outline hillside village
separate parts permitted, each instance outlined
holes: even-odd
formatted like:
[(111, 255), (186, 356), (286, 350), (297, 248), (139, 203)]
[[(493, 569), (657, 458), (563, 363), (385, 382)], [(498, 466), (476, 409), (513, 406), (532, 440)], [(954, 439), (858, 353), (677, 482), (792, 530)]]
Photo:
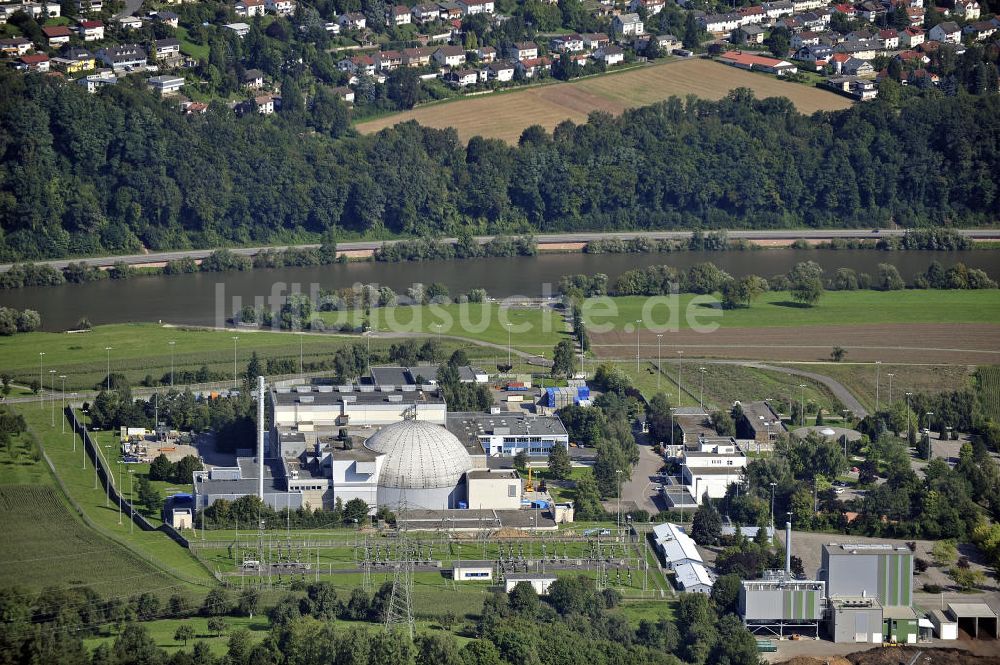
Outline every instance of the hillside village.
[(859, 100), (874, 99), (886, 78), (904, 85), (941, 86), (948, 95), (964, 86), (974, 93), (996, 88), (1000, 20), (975, 0), (961, 0), (949, 8), (925, 5), (924, 0), (864, 0), (855, 4), (814, 0), (779, 0), (712, 13), (718, 6), (692, 1), (636, 0), (495, 2), (491, 0), (462, 0), (406, 6), (368, 2), (296, 2), (292, 0), (239, 0), (235, 2), (147, 3), (120, 12), (121, 5), (94, 0), (76, 0), (70, 3), (28, 2), (0, 4), (0, 51), (7, 65), (23, 71), (66, 77), (94, 93), (127, 77), (174, 101), (186, 113), (204, 113), (216, 99), (238, 112), (272, 114), (291, 96), (294, 107), (338, 99), (354, 118), (415, 106), (418, 102), (527, 84), (549, 76), (564, 80), (668, 57), (708, 56), (726, 64), (829, 88)]

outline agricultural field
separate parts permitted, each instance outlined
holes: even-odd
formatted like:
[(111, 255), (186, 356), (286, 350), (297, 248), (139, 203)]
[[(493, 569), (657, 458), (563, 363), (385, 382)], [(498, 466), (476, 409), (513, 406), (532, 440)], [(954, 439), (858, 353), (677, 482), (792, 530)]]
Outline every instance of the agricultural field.
[(810, 113), (820, 110), (837, 110), (850, 107), (851, 101), (831, 92), (784, 81), (762, 74), (752, 73), (708, 60), (698, 58), (672, 61), (567, 83), (558, 83), (423, 106), (410, 111), (360, 123), (356, 127), (361, 133), (372, 133), (401, 122), (415, 120), (423, 125), (440, 128), (454, 127), (463, 141), (477, 135), (516, 143), (523, 130), (530, 125), (539, 124), (550, 130), (565, 119), (582, 124), (592, 111), (603, 111), (617, 115), (628, 109), (648, 105), (675, 96), (695, 95), (710, 100), (720, 99), (737, 86), (751, 88), (759, 98), (782, 96), (789, 98), (802, 113)]
[(978, 392), (985, 414), (996, 422), (1000, 422), (1000, 366), (980, 366), (976, 372), (976, 379)]
[(0, 520), (4, 524), (5, 536), (0, 547), (0, 578), (7, 584), (15, 584), (33, 592), (51, 585), (70, 590), (85, 587), (104, 595), (126, 595), (139, 588), (169, 595), (178, 581), (157, 570), (132, 553), (83, 524), (71, 511), (55, 487), (34, 485), (0, 485)]
[[(866, 362), (968, 364), (996, 362), (1000, 340), (1000, 292), (993, 290), (976, 291), (826, 292), (815, 307), (799, 307), (785, 292), (766, 293), (747, 309), (721, 310), (714, 297), (685, 295), (657, 300), (640, 297), (615, 298), (610, 313), (592, 319), (590, 327), (594, 351), (600, 358), (634, 358), (636, 341), (634, 323), (638, 318), (647, 322), (640, 332), (641, 355), (645, 358), (656, 357), (656, 331), (646, 328), (653, 324), (667, 328), (661, 341), (664, 354), (673, 354), (680, 348), (688, 356), (816, 362), (829, 360), (833, 345), (846, 348), (849, 360)], [(607, 332), (595, 327), (599, 323), (606, 324)]]
[[(808, 378), (739, 365), (710, 363), (700, 364), (695, 360), (681, 362), (681, 395), (678, 401), (677, 382), (677, 354), (671, 357), (663, 353), (663, 373), (660, 377), (659, 391), (666, 394), (672, 406), (690, 407), (698, 405), (701, 398), (702, 378), (700, 368), (704, 367), (704, 406), (710, 410), (729, 410), (733, 400), (752, 401), (770, 399), (778, 412), (787, 415), (789, 411), (789, 399), (797, 403), (803, 398), (808, 408), (809, 404), (817, 405), (836, 417), (842, 406), (826, 386)], [(656, 365), (651, 362), (641, 362), (639, 379), (633, 382), (648, 399), (657, 392)], [(635, 360), (613, 362), (631, 377), (635, 377)], [(799, 384), (807, 385), (803, 392)]]

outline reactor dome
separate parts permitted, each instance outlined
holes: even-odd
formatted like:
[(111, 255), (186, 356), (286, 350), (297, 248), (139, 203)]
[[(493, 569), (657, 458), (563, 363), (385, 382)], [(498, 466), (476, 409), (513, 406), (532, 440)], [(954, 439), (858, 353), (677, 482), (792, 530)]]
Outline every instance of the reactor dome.
[[(456, 436), (443, 427), (424, 421), (408, 419), (386, 426), (367, 439), (364, 445), (371, 450), (385, 455), (378, 481), (379, 488), (386, 488), (412, 490), (453, 489), (461, 482), (465, 473), (473, 468), (473, 462), (466, 449)], [(413, 500), (420, 495), (414, 494)]]

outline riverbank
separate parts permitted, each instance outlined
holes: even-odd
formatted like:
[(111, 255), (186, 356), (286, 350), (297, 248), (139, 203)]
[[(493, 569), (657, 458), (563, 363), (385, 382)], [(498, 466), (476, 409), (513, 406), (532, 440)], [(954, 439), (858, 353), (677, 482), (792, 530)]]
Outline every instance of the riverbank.
[[(789, 247), (799, 240), (812, 244), (842, 240), (876, 240), (904, 237), (909, 229), (886, 229), (874, 230), (866, 229), (837, 229), (725, 230), (728, 238), (734, 240), (745, 240), (762, 247)], [(93, 267), (108, 268), (117, 263), (133, 266), (164, 267), (168, 262), (189, 258), (200, 262), (219, 248), (205, 249), (169, 251), (109, 256), (82, 256), (32, 262), (36, 265), (63, 269), (70, 263), (82, 261)], [(682, 240), (691, 238), (692, 230), (678, 231), (591, 232), (547, 234), (534, 235), (539, 251), (583, 251), (587, 243), (598, 240), (645, 238), (651, 240)], [(366, 260), (384, 245), (414, 242), (412, 237), (384, 240), (365, 240), (338, 242), (336, 255), (355, 260)], [(251, 257), (266, 251), (290, 249), (303, 250), (320, 248), (318, 242), (294, 245), (228, 247), (234, 254)], [(956, 229), (955, 232), (977, 243), (981, 242), (1000, 243), (1000, 229)], [(474, 236), (476, 242), (483, 244), (494, 240), (497, 235)], [(439, 242), (454, 244), (459, 240), (454, 237), (444, 237)], [(13, 263), (0, 264), (0, 272), (7, 272)]]

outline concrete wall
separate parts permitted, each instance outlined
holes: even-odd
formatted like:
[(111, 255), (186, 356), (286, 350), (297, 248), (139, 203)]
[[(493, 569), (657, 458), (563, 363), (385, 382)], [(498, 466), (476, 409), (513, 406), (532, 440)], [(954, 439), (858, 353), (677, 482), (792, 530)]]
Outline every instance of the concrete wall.
[(882, 639), (882, 613), (881, 608), (859, 608), (845, 609), (834, 607), (830, 613), (830, 635), (834, 642), (845, 643), (880, 643)]
[(515, 478), (496, 477), (483, 479), (477, 478), (468, 478), (468, 507), (472, 509), (515, 510), (520, 509), (521, 493), (521, 479)]
[(378, 487), (377, 494), (377, 502), (379, 506), (385, 505), (394, 510), (404, 499), (408, 509), (417, 509), (440, 510), (452, 508), (458, 508), (458, 501), (465, 501), (465, 485), (449, 488), (431, 488), (402, 490), (397, 488)]
[(506, 578), (505, 582), (505, 591), (509, 593), (519, 582), (529, 582), (539, 596), (547, 594), (549, 587), (555, 581), (555, 577), (551, 578), (522, 580)]

